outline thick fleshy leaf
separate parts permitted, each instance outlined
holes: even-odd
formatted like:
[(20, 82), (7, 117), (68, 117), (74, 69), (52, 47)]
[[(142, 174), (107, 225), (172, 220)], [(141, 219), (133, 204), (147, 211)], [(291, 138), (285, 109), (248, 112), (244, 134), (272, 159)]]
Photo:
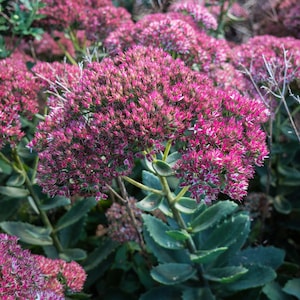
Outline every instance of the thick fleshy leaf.
[(170, 167), (173, 167), (182, 156), (179, 152), (176, 152), (178, 151), (172, 153), (167, 157), (166, 161)]
[(12, 166), (11, 168), (10, 164), (7, 163), (1, 159), (0, 160), (0, 173), (2, 173), (8, 175), (12, 173)]
[(181, 212), (186, 214), (190, 214), (194, 213), (197, 208), (198, 204), (195, 199), (194, 199), (187, 197), (182, 197), (176, 202), (175, 206), (177, 210)]
[(202, 264), (207, 263), (208, 263), (215, 260), (219, 255), (225, 252), (228, 248), (229, 247), (222, 247), (218, 248), (214, 248), (216, 249), (198, 251), (194, 254), (191, 254), (191, 260), (194, 262)]
[(172, 250), (164, 248), (157, 244), (146, 229), (143, 230), (143, 234), (146, 244), (147, 248), (156, 258), (159, 263), (171, 263), (175, 262), (180, 263), (189, 263), (190, 259), (188, 253), (186, 249)]
[(136, 203), (136, 206), (140, 209), (144, 211), (152, 211), (158, 208), (162, 200), (162, 197), (163, 196), (152, 193), (148, 195), (140, 201)]
[(154, 241), (162, 247), (169, 249), (180, 249), (184, 248), (184, 244), (180, 242), (169, 236), (166, 232), (172, 230), (169, 226), (159, 219), (153, 216), (144, 214), (143, 216), (144, 224), (151, 237), (155, 240)]
[(0, 194), (1, 194), (14, 198), (20, 198), (25, 197), (29, 195), (29, 191), (25, 189), (14, 187), (4, 186), (0, 186)]
[(258, 265), (247, 265), (248, 272), (240, 277), (236, 282), (230, 283), (226, 285), (226, 289), (230, 290), (231, 291), (240, 291), (244, 290), (258, 287), (263, 286), (268, 283), (272, 281), (276, 278), (276, 273), (272, 268), (260, 265), (256, 264)]
[(212, 249), (220, 247), (228, 247), (235, 243), (237, 239), (241, 236), (243, 237), (239, 244), (237, 249), (233, 249), (236, 251), (242, 246), (248, 235), (250, 230), (250, 219), (248, 214), (243, 212), (239, 212), (239, 213), (224, 221), (210, 233), (208, 237), (204, 243), (205, 250)]
[(7, 186), (11, 186), (18, 187), (23, 185), (25, 181), (25, 176), (22, 174), (15, 174), (11, 176), (10, 176), (6, 183)]
[(197, 217), (192, 221), (191, 226), (193, 228), (193, 232), (197, 232), (202, 231), (216, 224), (226, 217), (231, 214), (237, 209), (238, 205), (235, 203), (231, 201), (221, 201), (209, 207)]
[(60, 196), (54, 196), (56, 197), (46, 199), (45, 202), (44, 200), (41, 206), (41, 209), (45, 211), (59, 207), (63, 206), (70, 205), (71, 202), (69, 198), (64, 197)]
[(169, 164), (161, 160), (157, 160), (152, 163), (153, 168), (158, 175), (161, 176), (166, 177), (174, 175), (174, 171), (173, 170)]
[(291, 297), (287, 295), (287, 294), (283, 292), (282, 288), (277, 282), (273, 281), (264, 286), (262, 290), (263, 294), (265, 295), (267, 299), (272, 300), (291, 300)]
[[(273, 200), (273, 204), (276, 210), (281, 213), (283, 214), (287, 214), (291, 213), (292, 209), (292, 204), (282, 195), (277, 195)], [(299, 179), (299, 184), (297, 185), (300, 185), (300, 181)]]
[(53, 244), (52, 239), (50, 236), (51, 230), (46, 228), (42, 227), (35, 226), (28, 223), (18, 222), (2, 222), (1, 224), (0, 222), (0, 227), (6, 232), (11, 235), (14, 235), (20, 238), (20, 240), (26, 243), (33, 245), (40, 245), (42, 246), (47, 245), (51, 245)]
[(64, 252), (59, 254), (59, 257), (64, 260), (69, 261), (78, 261), (86, 259), (87, 255), (86, 251), (82, 249), (76, 248), (72, 249), (64, 249)]
[(181, 230), (169, 230), (171, 231), (167, 231), (166, 233), (173, 238), (179, 241), (183, 241), (189, 239), (190, 235), (189, 236), (188, 232)]
[[(142, 173), (142, 183), (147, 186), (157, 190), (162, 190), (162, 187), (160, 181), (158, 177), (152, 173), (148, 171), (143, 170)], [(150, 193), (149, 191), (148, 193)]]
[(84, 268), (87, 272), (95, 268), (103, 261), (113, 252), (114, 252), (119, 244), (118, 243), (111, 240), (104, 240), (99, 246), (98, 248), (94, 249), (83, 263)]
[(251, 248), (247, 248), (239, 252), (233, 257), (231, 258), (230, 263), (231, 263), (235, 265), (243, 264), (241, 265), (250, 264), (260, 264), (266, 266), (272, 267), (272, 268), (276, 269), (284, 262), (285, 252), (281, 249), (273, 247), (269, 247), (257, 246), (259, 247)]
[(228, 283), (237, 281), (240, 277), (248, 272), (248, 269), (245, 268), (240, 266), (230, 266), (228, 267), (211, 269), (204, 273), (204, 277), (209, 280), (216, 282), (224, 283)]
[(151, 275), (153, 279), (163, 284), (170, 285), (172, 285), (180, 283), (185, 281), (192, 277), (196, 274), (196, 269), (194, 269), (192, 265), (188, 264), (172, 263), (168, 263), (164, 264), (161, 264), (155, 267), (151, 270)]
[(284, 292), (290, 295), (296, 296), (295, 297), (298, 299), (300, 299), (300, 278), (296, 278), (288, 281), (285, 285), (283, 289)]
[(93, 197), (83, 199), (75, 203), (68, 212), (65, 213), (58, 221), (56, 226), (55, 231), (58, 231), (62, 229), (75, 223), (89, 212), (91, 208), (95, 206), (97, 202), (96, 201)]
[(174, 286), (163, 286), (159, 287), (153, 288), (148, 291), (142, 295), (139, 299), (142, 300), (151, 300), (155, 299), (160, 300), (182, 300), (181, 295), (181, 290), (178, 288)]
[(210, 288), (206, 288), (204, 287), (202, 288), (186, 288), (183, 292), (182, 296), (182, 300), (202, 300), (200, 299), (207, 300), (216, 300), (215, 296), (212, 293)]

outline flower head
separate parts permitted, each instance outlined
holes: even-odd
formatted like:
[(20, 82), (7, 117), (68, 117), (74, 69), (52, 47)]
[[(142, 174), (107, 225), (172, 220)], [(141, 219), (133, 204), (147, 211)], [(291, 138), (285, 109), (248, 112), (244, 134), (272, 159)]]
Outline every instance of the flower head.
[(37, 96), (39, 89), (38, 85), (35, 81), (33, 75), (27, 70), (25, 62), (21, 59), (19, 55), (9, 57), (0, 61), (0, 149), (6, 144), (13, 146), (24, 136), (24, 132), (22, 131), (21, 116), (32, 118), (34, 114), (38, 112), (38, 101)]

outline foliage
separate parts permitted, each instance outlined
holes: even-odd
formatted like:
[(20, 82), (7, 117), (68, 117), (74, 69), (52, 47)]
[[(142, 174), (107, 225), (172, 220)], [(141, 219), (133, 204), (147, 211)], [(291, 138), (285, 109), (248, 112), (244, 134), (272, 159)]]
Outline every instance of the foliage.
[[(0, 298), (13, 297), (20, 299), (148, 299), (280, 299), (299, 299), (300, 258), (298, 253), (300, 172), (299, 151), (300, 43), (298, 38), (269, 36), (235, 37), (236, 27), (251, 19), (247, 6), (231, 0), (213, 1), (145, 1), (75, 0), (53, 1), (26, 0), (14, 1), (0, 0), (0, 206), (0, 278), (7, 286), (0, 287)], [(288, 32), (293, 32), (298, 23), (278, 14)], [(293, 1), (284, 1), (279, 5), (287, 13)], [(18, 278), (11, 261), (20, 268)], [(16, 284), (14, 289), (6, 289), (10, 282)]]

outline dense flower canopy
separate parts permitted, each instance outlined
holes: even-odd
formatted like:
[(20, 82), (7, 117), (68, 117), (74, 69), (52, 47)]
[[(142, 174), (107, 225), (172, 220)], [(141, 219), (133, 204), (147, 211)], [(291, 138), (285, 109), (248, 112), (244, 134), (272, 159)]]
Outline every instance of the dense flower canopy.
[[(84, 69), (79, 84), (70, 87), (64, 95), (63, 104), (50, 114), (39, 126), (39, 130), (33, 143), (40, 153), (40, 162), (38, 178), (45, 191), (53, 195), (57, 194), (70, 195), (78, 194), (85, 195), (97, 193), (98, 197), (104, 197), (105, 185), (110, 183), (116, 176), (130, 174), (136, 155), (146, 152), (150, 153), (163, 149), (165, 141), (171, 140), (175, 142), (180, 140), (187, 145), (183, 153), (184, 160), (179, 164), (178, 173), (182, 175), (188, 184), (192, 184), (196, 197), (203, 186), (207, 175), (221, 176), (228, 186), (235, 180), (235, 192), (225, 188), (221, 190), (236, 199), (241, 199), (245, 194), (248, 179), (253, 175), (253, 164), (259, 164), (266, 155), (265, 136), (259, 127), (260, 123), (266, 121), (267, 115), (264, 106), (259, 102), (241, 97), (238, 93), (229, 94), (214, 87), (212, 81), (206, 76), (191, 70), (180, 60), (175, 60), (160, 48), (136, 46), (130, 50), (112, 59), (108, 58), (99, 63), (91, 63)], [(208, 157), (216, 156), (222, 162), (211, 170)], [(221, 189), (218, 188), (208, 199), (215, 197)], [(193, 135), (185, 133), (194, 125)], [(249, 142), (254, 135), (256, 141), (254, 146)], [(245, 107), (242, 111), (237, 110), (240, 106)], [(189, 157), (189, 166), (184, 162)]]

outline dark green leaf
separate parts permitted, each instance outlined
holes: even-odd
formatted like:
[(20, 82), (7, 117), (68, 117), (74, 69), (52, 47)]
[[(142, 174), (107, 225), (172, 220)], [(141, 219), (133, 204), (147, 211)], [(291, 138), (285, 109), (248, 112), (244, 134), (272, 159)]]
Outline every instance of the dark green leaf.
[(211, 269), (204, 273), (204, 277), (209, 280), (216, 282), (225, 283), (229, 283), (237, 281), (240, 277), (248, 272), (248, 269), (245, 268), (240, 266), (230, 266), (228, 267)]
[(157, 244), (146, 229), (143, 230), (143, 234), (146, 244), (147, 248), (156, 258), (160, 263), (169, 263), (174, 262), (185, 263), (189, 263), (190, 261), (189, 257), (186, 250), (187, 249), (171, 250), (164, 248)]
[(70, 199), (62, 196), (56, 196), (52, 198), (48, 198), (42, 203), (41, 208), (44, 212), (45, 211), (59, 207), (64, 206), (70, 205), (71, 202)]
[(277, 169), (280, 174), (284, 176), (292, 179), (296, 179), (300, 180), (300, 171), (295, 168), (293, 168), (283, 165), (279, 163), (277, 166)]
[(42, 227), (35, 226), (28, 223), (18, 222), (3, 222), (1, 223), (0, 224), (1, 228), (6, 232), (11, 235), (14, 235), (20, 238), (20, 240), (26, 243), (33, 245), (40, 245), (42, 246), (47, 245), (51, 245), (53, 244), (52, 240), (50, 236), (51, 230), (46, 228)]
[(161, 284), (172, 285), (177, 284), (185, 281), (192, 277), (196, 274), (196, 270), (190, 264), (170, 263), (164, 263), (166, 264), (161, 264), (155, 267), (151, 270), (151, 274), (152, 278), (158, 282), (163, 283)]
[(29, 195), (29, 191), (25, 189), (15, 187), (1, 186), (0, 187), (0, 194), (1, 194), (14, 198), (20, 198), (25, 197)]
[(85, 271), (89, 271), (95, 268), (111, 254), (117, 247), (118, 245), (119, 244), (111, 240), (104, 240), (100, 245), (98, 248), (94, 249), (94, 251), (90, 253), (86, 260), (85, 260), (83, 264)]
[(7, 175), (11, 174), (12, 170), (12, 167), (9, 165), (11, 164), (9, 164), (4, 161), (0, 159), (0, 173), (7, 174)]
[(91, 208), (95, 206), (97, 202), (96, 201), (93, 197), (83, 199), (75, 203), (70, 210), (66, 213), (59, 219), (55, 228), (55, 231), (58, 231), (62, 229), (75, 223), (89, 212)]
[(59, 257), (62, 259), (66, 261), (78, 261), (86, 259), (87, 255), (85, 250), (77, 248), (73, 248), (75, 249), (64, 249), (64, 252), (59, 254)]
[(283, 292), (281, 287), (278, 283), (273, 281), (265, 285), (263, 289), (262, 290), (263, 294), (270, 300), (292, 300), (290, 297)]
[(202, 264), (207, 263), (208, 263), (215, 260), (218, 256), (228, 249), (228, 247), (219, 247), (221, 248), (217, 248), (209, 250), (200, 250), (195, 253), (196, 254), (191, 254), (191, 260), (194, 262)]
[(142, 295), (139, 299), (142, 300), (151, 300), (155, 299), (160, 300), (182, 300), (181, 295), (181, 290), (175, 286), (169, 287), (171, 286), (160, 286), (162, 287), (158, 287), (151, 289)]
[(169, 164), (161, 160), (155, 160), (157, 161), (153, 161), (152, 166), (156, 173), (160, 176), (166, 177), (174, 175), (174, 172)]
[(11, 216), (15, 214), (18, 210), (22, 201), (23, 200), (19, 198), (1, 197), (0, 202), (0, 207), (6, 208), (4, 209), (0, 209), (0, 222), (6, 220)]
[[(162, 187), (160, 181), (158, 177), (152, 173), (148, 171), (143, 170), (142, 173), (142, 183), (147, 186), (154, 189), (158, 190), (162, 190)], [(146, 192), (149, 193), (151, 192)]]
[(15, 174), (11, 176), (10, 176), (6, 183), (6, 185), (11, 186), (18, 187), (23, 185), (25, 181), (25, 176), (22, 174)]
[[(292, 205), (291, 204), (285, 197), (281, 195), (277, 195), (274, 199), (273, 197), (273, 204), (276, 210), (281, 213), (283, 214), (287, 214), (291, 213), (292, 209)], [(300, 185), (300, 180), (299, 183)]]
[(182, 197), (176, 202), (175, 206), (177, 210), (181, 212), (186, 214), (190, 214), (194, 213), (198, 206), (198, 204), (195, 199), (194, 199), (187, 197)]
[(203, 287), (204, 288), (187, 288), (183, 291), (182, 300), (216, 300), (215, 296), (212, 293), (210, 289), (211, 288), (207, 288)]
[(197, 232), (202, 231), (216, 224), (226, 217), (231, 214), (237, 209), (238, 205), (236, 203), (226, 200), (228, 201), (221, 201), (209, 207), (196, 218), (192, 221), (191, 225), (192, 229), (193, 232)]
[(269, 247), (257, 246), (259, 247), (251, 248), (247, 248), (237, 253), (230, 261), (233, 264), (237, 265), (242, 264), (240, 265), (251, 264), (258, 264), (271, 267), (271, 268), (276, 269), (283, 263), (285, 255), (285, 252), (281, 249), (273, 247)]
[(263, 286), (268, 283), (272, 281), (276, 278), (276, 273), (272, 268), (264, 266), (258, 265), (247, 265), (248, 272), (240, 277), (236, 282), (230, 283), (226, 286), (227, 289), (231, 291), (240, 291), (244, 290), (258, 287)]
[(135, 204), (140, 209), (144, 211), (152, 211), (158, 208), (162, 200), (162, 197), (163, 196), (152, 193), (148, 195), (145, 198)]
[(169, 236), (175, 239), (175, 240), (182, 241), (186, 240), (190, 238), (190, 236), (186, 231), (180, 230), (171, 230), (166, 232)]
[(184, 248), (184, 245), (178, 241), (168, 235), (166, 232), (171, 230), (171, 228), (166, 224), (159, 219), (153, 216), (144, 214), (143, 216), (144, 224), (150, 235), (154, 240), (156, 243), (165, 248), (172, 249), (180, 249)]
[(296, 296), (295, 297), (298, 299), (300, 299), (300, 278), (296, 278), (288, 281), (285, 285), (283, 289), (284, 292), (290, 295)]

